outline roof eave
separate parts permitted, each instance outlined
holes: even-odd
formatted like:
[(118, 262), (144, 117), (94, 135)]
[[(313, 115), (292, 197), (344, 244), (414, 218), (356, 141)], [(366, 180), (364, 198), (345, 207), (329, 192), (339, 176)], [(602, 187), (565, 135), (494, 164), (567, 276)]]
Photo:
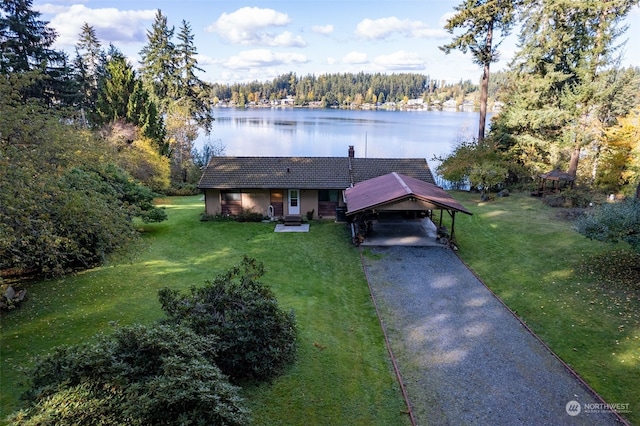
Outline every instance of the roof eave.
[(369, 206), (365, 206), (353, 211), (347, 211), (345, 215), (351, 215), (359, 213), (365, 211), (369, 210), (373, 210), (381, 206), (395, 203), (413, 198), (436, 205), (442, 210), (452, 210), (456, 211), (461, 212), (468, 215), (474, 215), (471, 212), (463, 208), (462, 209), (452, 206), (437, 202), (432, 199), (411, 193), (394, 199), (388, 200), (384, 202), (374, 204)]

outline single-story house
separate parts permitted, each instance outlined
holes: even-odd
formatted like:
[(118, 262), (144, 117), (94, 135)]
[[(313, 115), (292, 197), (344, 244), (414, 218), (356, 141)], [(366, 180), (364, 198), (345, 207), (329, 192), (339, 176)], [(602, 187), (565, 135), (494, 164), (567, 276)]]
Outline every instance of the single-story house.
[(313, 211), (313, 218), (336, 218), (339, 208), (346, 209), (342, 191), (358, 183), (394, 172), (433, 184), (434, 179), (426, 160), (422, 158), (356, 158), (354, 147), (350, 146), (346, 157), (235, 157), (225, 156), (213, 157), (205, 169), (198, 185), (204, 192), (206, 215), (234, 215), (247, 210), (277, 218), (289, 215), (306, 215)]

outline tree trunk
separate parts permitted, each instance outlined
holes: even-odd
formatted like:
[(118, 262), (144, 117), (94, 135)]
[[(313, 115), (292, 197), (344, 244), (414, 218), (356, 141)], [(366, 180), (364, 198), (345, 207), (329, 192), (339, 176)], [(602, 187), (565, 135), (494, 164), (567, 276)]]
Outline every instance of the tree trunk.
[(478, 143), (482, 143), (485, 135), (486, 122), (487, 108), (488, 92), (489, 78), (489, 63), (485, 63), (481, 83), (480, 101), (479, 122), (478, 139)]
[(569, 163), (568, 174), (575, 178), (577, 174), (577, 172), (579, 160), (581, 148), (579, 144), (576, 144), (573, 151), (571, 155), (570, 161)]
[(636, 190), (636, 198), (640, 199), (640, 181), (639, 183)]
[(485, 54), (484, 56), (483, 73), (481, 82), (480, 101), (479, 127), (478, 132), (478, 143), (482, 143), (484, 139), (485, 134), (487, 107), (488, 96), (489, 78), (491, 57), (493, 29), (493, 21), (490, 22), (487, 32), (486, 43), (484, 47)]
[(592, 170), (591, 175), (591, 184), (592, 184), (596, 181), (599, 167), (600, 159), (601, 148), (599, 143), (598, 143), (594, 150), (594, 154)]

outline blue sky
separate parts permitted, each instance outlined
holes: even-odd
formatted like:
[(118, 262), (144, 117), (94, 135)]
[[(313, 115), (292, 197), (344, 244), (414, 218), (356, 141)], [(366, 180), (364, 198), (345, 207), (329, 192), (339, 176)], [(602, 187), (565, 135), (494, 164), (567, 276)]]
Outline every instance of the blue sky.
[[(177, 32), (183, 20), (190, 24), (198, 51), (198, 63), (206, 72), (200, 76), (207, 81), (225, 83), (270, 80), (278, 75), (292, 71), (299, 75), (350, 72), (391, 73), (412, 72), (430, 75), (434, 79), (455, 82), (461, 79), (477, 81), (480, 75), (480, 68), (472, 62), (470, 56), (457, 52), (446, 55), (437, 48), (452, 38), (442, 27), (461, 0), (409, 0), (379, 1), (349, 0), (231, 1), (209, 0), (34, 0), (34, 6), (59, 34), (56, 47), (72, 52), (82, 25), (86, 22), (93, 26), (104, 47), (113, 42), (137, 66), (140, 48), (146, 43), (146, 31), (151, 29), (156, 10), (160, 9)], [(637, 6), (626, 20), (629, 30), (622, 38), (627, 40), (623, 65), (640, 66), (640, 10)], [(516, 49), (516, 41), (513, 35), (503, 42), (500, 48), (502, 60), (492, 66), (493, 71), (504, 68)]]

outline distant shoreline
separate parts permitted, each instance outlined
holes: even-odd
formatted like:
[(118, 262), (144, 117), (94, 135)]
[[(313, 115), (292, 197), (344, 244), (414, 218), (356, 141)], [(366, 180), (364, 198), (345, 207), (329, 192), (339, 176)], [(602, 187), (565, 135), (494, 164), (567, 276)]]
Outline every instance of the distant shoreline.
[[(283, 110), (292, 109), (324, 109), (378, 111), (433, 111), (464, 112), (479, 112), (477, 105), (470, 103), (464, 103), (459, 105), (443, 103), (443, 104), (430, 105), (422, 103), (409, 104), (397, 103), (387, 103), (379, 105), (369, 104), (352, 104), (349, 106), (322, 106), (319, 101), (317, 105), (312, 104), (308, 105), (279, 104), (267, 103), (250, 103), (243, 106), (237, 105), (230, 102), (220, 102), (212, 108), (220, 109), (232, 108), (240, 110), (247, 109), (279, 109)], [(487, 110), (489, 112), (496, 113), (501, 110), (502, 105), (498, 103)]]

